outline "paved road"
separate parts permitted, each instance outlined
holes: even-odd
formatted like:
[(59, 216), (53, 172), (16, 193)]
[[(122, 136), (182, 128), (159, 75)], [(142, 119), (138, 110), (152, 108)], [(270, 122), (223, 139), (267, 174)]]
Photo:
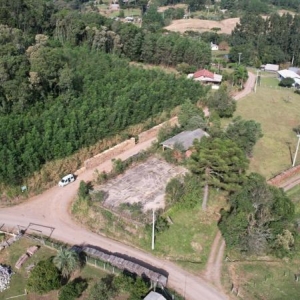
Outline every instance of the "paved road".
[[(75, 196), (81, 180), (92, 180), (93, 173), (95, 169), (89, 170), (78, 176), (77, 180), (73, 183), (63, 188), (54, 187), (20, 205), (8, 208), (4, 208), (0, 210), (0, 225), (4, 223), (7, 226), (14, 226), (18, 225), (27, 227), (29, 223), (34, 223), (54, 227), (52, 237), (56, 239), (64, 241), (71, 244), (77, 244), (88, 243), (111, 251), (128, 255), (162, 269), (166, 270), (169, 274), (169, 285), (185, 296), (189, 300), (212, 300), (227, 299), (227, 297), (218, 292), (216, 288), (206, 283), (203, 279), (190, 274), (171, 262), (157, 258), (150, 254), (143, 251), (110, 239), (103, 236), (92, 233), (82, 226), (73, 221), (69, 212), (71, 203)], [(125, 159), (138, 152), (149, 147), (154, 139), (137, 145), (132, 149), (121, 154), (117, 158)], [(110, 171), (111, 167), (111, 161), (107, 161), (96, 168), (100, 171)], [(46, 234), (50, 233), (50, 229), (36, 226), (31, 227), (37, 230), (41, 230)]]

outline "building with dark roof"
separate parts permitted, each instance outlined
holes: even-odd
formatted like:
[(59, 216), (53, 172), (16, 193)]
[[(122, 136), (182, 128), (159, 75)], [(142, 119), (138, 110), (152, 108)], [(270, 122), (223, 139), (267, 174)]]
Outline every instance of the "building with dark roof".
[(189, 131), (184, 131), (165, 141), (160, 144), (165, 148), (163, 149), (168, 148), (173, 150), (176, 145), (182, 146), (183, 150), (187, 150), (192, 146), (195, 139), (201, 140), (204, 136), (208, 137), (210, 135), (201, 129), (195, 129), (197, 130)]

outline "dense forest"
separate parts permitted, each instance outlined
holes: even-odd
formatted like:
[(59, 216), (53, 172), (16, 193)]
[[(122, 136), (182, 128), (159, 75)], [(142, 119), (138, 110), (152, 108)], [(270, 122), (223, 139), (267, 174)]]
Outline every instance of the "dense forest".
[(181, 77), (154, 70), (146, 70), (128, 65), (130, 60), (141, 61), (158, 64), (174, 65), (183, 62), (196, 66), (207, 65), (210, 60), (210, 53), (208, 44), (175, 34), (165, 35), (147, 32), (132, 25), (113, 22), (93, 13), (80, 14), (66, 6), (61, 10), (51, 2), (43, 1), (23, 0), (12, 2), (2, 0), (2, 10), (0, 14), (0, 54), (0, 158), (7, 163), (0, 165), (0, 181), (11, 184), (20, 184), (24, 178), (40, 168), (47, 161), (68, 156), (83, 147), (91, 145), (104, 138), (116, 134), (130, 125), (139, 123), (157, 115), (163, 111), (168, 111), (188, 99), (194, 103), (206, 94), (206, 90), (199, 84)]
[(300, 0), (237, 0), (221, 0), (220, 5), (222, 9), (227, 9), (231, 11), (238, 10), (243, 10), (248, 12), (252, 11), (253, 12), (255, 11), (259, 13), (266, 13), (270, 11), (271, 7), (271, 5), (275, 6), (278, 8), (292, 9), (293, 10), (300, 11)]
[(232, 32), (231, 43), (232, 47), (230, 53), (230, 59), (235, 62), (238, 61), (238, 52), (242, 53), (242, 63), (248, 65), (253, 65), (259, 67), (263, 63), (281, 63), (289, 61), (294, 63), (296, 65), (300, 63), (300, 16), (298, 15), (293, 16), (289, 14), (280, 15), (274, 14), (265, 19), (258, 15), (252, 14), (248, 14), (241, 18), (240, 22)]

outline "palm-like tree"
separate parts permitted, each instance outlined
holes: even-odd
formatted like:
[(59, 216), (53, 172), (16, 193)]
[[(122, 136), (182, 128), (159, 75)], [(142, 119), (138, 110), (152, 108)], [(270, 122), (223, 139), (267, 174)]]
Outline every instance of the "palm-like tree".
[(60, 248), (60, 249), (55, 257), (54, 256), (53, 262), (55, 265), (61, 272), (64, 277), (69, 277), (74, 271), (80, 267), (80, 259), (78, 253), (73, 250), (69, 250), (65, 248)]

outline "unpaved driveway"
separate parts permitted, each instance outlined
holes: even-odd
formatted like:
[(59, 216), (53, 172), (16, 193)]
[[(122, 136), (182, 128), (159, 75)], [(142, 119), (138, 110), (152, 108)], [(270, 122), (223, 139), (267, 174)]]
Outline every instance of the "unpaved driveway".
[[(157, 258), (150, 254), (143, 251), (102, 236), (92, 233), (82, 226), (74, 222), (69, 213), (70, 205), (76, 194), (81, 180), (92, 180), (93, 170), (89, 170), (78, 176), (77, 180), (73, 183), (63, 188), (54, 187), (22, 204), (14, 207), (0, 209), (0, 225), (13, 226), (19, 225), (27, 227), (29, 223), (34, 223), (54, 227), (55, 229), (52, 235), (53, 238), (64, 241), (71, 244), (77, 244), (88, 243), (108, 250), (112, 252), (116, 252), (128, 255), (162, 269), (166, 270), (169, 274), (169, 285), (176, 289), (180, 293), (186, 296), (187, 300), (211, 300), (226, 299), (226, 296), (222, 295), (213, 287), (208, 284), (202, 279), (190, 274), (174, 264), (168, 261)], [(137, 145), (132, 149), (121, 154), (117, 158), (125, 159), (138, 152), (149, 147), (154, 139)], [(104, 170), (108, 172), (111, 168), (111, 161), (107, 161), (97, 168), (100, 172)], [(46, 233), (51, 232), (41, 227), (34, 227)]]
[(248, 78), (247, 82), (246, 82), (243, 90), (233, 97), (236, 100), (238, 100), (244, 97), (253, 91), (255, 83), (256, 77), (253, 73), (249, 72), (248, 73)]

